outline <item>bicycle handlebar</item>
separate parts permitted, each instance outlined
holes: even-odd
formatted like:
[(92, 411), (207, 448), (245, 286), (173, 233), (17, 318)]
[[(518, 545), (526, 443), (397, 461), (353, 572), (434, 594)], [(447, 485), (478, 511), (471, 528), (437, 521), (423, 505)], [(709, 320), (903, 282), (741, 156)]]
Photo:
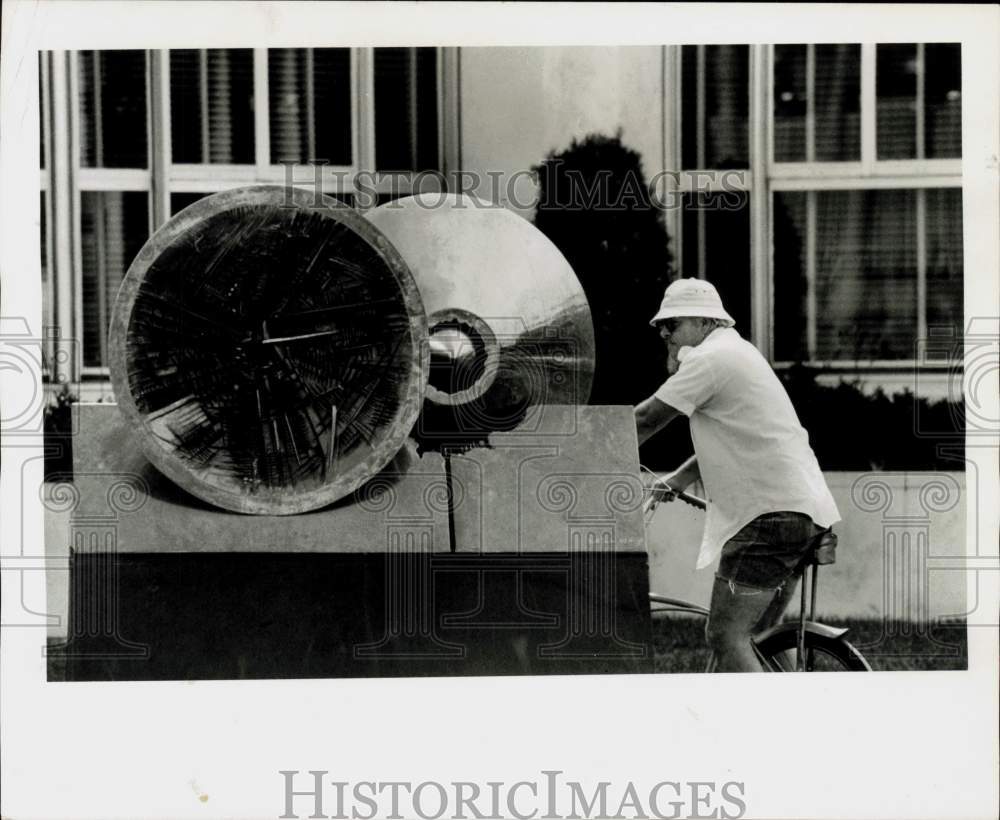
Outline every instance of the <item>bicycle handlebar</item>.
[[(707, 501), (701, 498), (682, 491), (676, 492), (672, 493), (674, 497), (686, 503), (703, 511), (707, 509)], [(644, 509), (646, 513), (652, 512), (661, 502), (655, 497), (655, 492), (651, 492), (650, 498), (646, 503)]]
[(681, 491), (675, 493), (676, 498), (690, 505), (703, 510), (707, 510), (707, 501), (699, 497)]
[[(697, 496), (681, 491), (673, 491), (673, 497), (699, 509), (703, 510), (707, 510), (707, 501)], [(652, 512), (660, 502), (656, 497), (655, 489), (647, 488), (650, 493), (650, 498), (644, 505), (644, 513)], [(654, 482), (659, 482), (659, 479), (654, 472), (641, 465), (640, 469), (654, 479)]]

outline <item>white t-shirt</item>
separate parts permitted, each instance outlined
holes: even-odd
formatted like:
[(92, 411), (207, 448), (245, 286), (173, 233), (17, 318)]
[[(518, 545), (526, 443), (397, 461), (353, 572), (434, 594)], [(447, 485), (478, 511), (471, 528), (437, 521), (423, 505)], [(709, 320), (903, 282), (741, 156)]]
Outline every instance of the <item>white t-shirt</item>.
[(656, 398), (690, 417), (690, 428), (701, 475), (709, 503), (697, 568), (708, 566), (719, 555), (725, 542), (756, 517), (769, 512), (790, 511), (808, 514), (819, 527), (830, 527), (841, 517), (785, 389), (762, 354), (732, 328), (716, 328), (696, 347), (682, 349), (679, 369), (654, 394)]

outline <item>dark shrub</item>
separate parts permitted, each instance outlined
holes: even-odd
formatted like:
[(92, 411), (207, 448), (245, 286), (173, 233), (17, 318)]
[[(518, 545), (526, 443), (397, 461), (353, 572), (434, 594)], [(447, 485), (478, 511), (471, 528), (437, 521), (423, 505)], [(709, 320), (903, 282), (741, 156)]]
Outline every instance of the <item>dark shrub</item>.
[(803, 425), (809, 433), (811, 445), (821, 466), (827, 470), (964, 470), (964, 408), (962, 402), (934, 401), (916, 397), (910, 390), (888, 396), (880, 388), (867, 395), (856, 383), (842, 382), (832, 387), (817, 382), (819, 371), (797, 364), (782, 374), (782, 379)]
[(72, 440), (73, 427), (72, 416), (72, 405), (78, 400), (64, 384), (59, 391), (53, 394), (51, 399), (44, 409), (43, 423), (44, 443), (44, 481), (72, 478), (73, 461)]

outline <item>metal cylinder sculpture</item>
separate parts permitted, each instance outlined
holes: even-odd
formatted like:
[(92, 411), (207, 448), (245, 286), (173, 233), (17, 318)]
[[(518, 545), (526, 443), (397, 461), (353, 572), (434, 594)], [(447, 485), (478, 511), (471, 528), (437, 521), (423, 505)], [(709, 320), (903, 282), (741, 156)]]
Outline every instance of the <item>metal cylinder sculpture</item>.
[(429, 371), (428, 326), (420, 294), (405, 262), (382, 234), (347, 205), (310, 191), (279, 186), (256, 186), (214, 194), (182, 210), (150, 238), (131, 265), (119, 291), (110, 326), (111, 378), (119, 407), (139, 436), (147, 458), (175, 483), (205, 501), (228, 510), (258, 514), (293, 514), (323, 507), (353, 491), (385, 466), (401, 448), (421, 410)]
[(428, 315), (431, 355), (427, 400), (421, 426), (424, 432), (446, 441), (467, 432), (471, 440), (489, 432), (513, 429), (530, 406), (542, 404), (586, 404), (590, 396), (595, 360), (594, 332), (588, 302), (573, 269), (551, 241), (526, 220), (500, 206), (466, 194), (424, 194), (391, 201), (368, 212), (365, 217), (396, 247), (414, 276)]

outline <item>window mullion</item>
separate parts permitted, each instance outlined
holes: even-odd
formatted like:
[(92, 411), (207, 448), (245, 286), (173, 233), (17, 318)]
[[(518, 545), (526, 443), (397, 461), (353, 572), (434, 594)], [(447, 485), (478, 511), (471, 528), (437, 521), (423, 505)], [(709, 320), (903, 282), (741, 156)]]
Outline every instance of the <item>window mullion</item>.
[(206, 163), (211, 163), (209, 135), (209, 103), (208, 80), (208, 51), (204, 49), (199, 49), (199, 97), (201, 132), (201, 162)]
[(706, 46), (699, 44), (696, 48), (696, 127), (695, 131), (696, 137), (696, 167), (703, 170), (706, 166), (706, 129)]
[(927, 229), (927, 216), (926, 209), (927, 195), (925, 190), (919, 189), (915, 192), (916, 198), (916, 253), (917, 319), (917, 342), (927, 339), (928, 330), (927, 323), (927, 243), (926, 239)]
[(168, 180), (171, 157), (171, 123), (169, 72), (169, 49), (152, 51), (149, 55), (148, 107), (150, 114), (150, 139), (151, 201), (150, 216), (154, 232), (170, 218), (170, 194)]
[(307, 48), (305, 52), (304, 81), (304, 93), (306, 109), (306, 134), (307, 150), (306, 163), (312, 162), (317, 158), (315, 136), (315, 94), (314, 71), (314, 53), (312, 48)]
[[(663, 171), (679, 172), (681, 168), (681, 122), (682, 92), (682, 46), (663, 46), (663, 92), (664, 96), (663, 123), (664, 142), (663, 147)], [(673, 172), (663, 176), (664, 184), (663, 196), (665, 202), (672, 203), (665, 213), (668, 233), (673, 245), (673, 265), (676, 272), (681, 272), (683, 267), (682, 210), (678, 179)]]
[[(706, 46), (699, 44), (696, 48), (696, 77), (695, 81), (696, 103), (696, 127), (695, 131), (696, 151), (696, 165), (699, 170), (706, 167)], [(695, 213), (696, 225), (696, 247), (692, 249), (696, 257), (696, 277), (704, 281), (706, 274), (706, 225), (705, 214), (700, 202), (696, 201), (697, 209)]]
[[(446, 121), (448, 116), (447, 111), (445, 89), (445, 48), (438, 47), (435, 52), (436, 78), (436, 85), (435, 90), (438, 116), (437, 131), (437, 167), (444, 174), (448, 174), (449, 164), (445, 158), (446, 132), (448, 128)], [(449, 189), (445, 178), (444, 190)]]
[(816, 291), (817, 267), (817, 195), (815, 191), (809, 191), (806, 195), (806, 277), (807, 295), (806, 299), (807, 321), (807, 357), (809, 361), (815, 361), (817, 357), (817, 307), (816, 303), (817, 295)]
[(925, 134), (925, 98), (926, 76), (925, 45), (919, 42), (916, 46), (916, 102), (915, 121), (916, 129), (915, 142), (917, 159), (922, 161), (926, 157)]
[(41, 52), (39, 62), (39, 80), (41, 92), (39, 119), (39, 126), (43, 135), (42, 146), (44, 168), (41, 171), (40, 176), (45, 227), (44, 244), (40, 252), (43, 256), (48, 279), (49, 296), (47, 304), (43, 304), (42, 329), (46, 339), (45, 355), (49, 358), (50, 367), (54, 368), (53, 351), (49, 345), (48, 336), (46, 329), (54, 325), (54, 305), (55, 283), (53, 267), (53, 249), (52, 245), (53, 223), (53, 185), (51, 179), (53, 170), (52, 149), (51, 82), (51, 53)]
[[(68, 141), (67, 168), (68, 172), (66, 193), (68, 198), (68, 208), (64, 232), (60, 237), (60, 243), (64, 235), (68, 240), (69, 300), (65, 316), (70, 319), (65, 327), (60, 320), (60, 335), (69, 332), (71, 338), (77, 340), (74, 369), (83, 362), (82, 342), (84, 325), (83, 315), (81, 205), (80, 183), (82, 118), (80, 108), (80, 54), (76, 51), (68, 54), (68, 97), (66, 107), (69, 113), (67, 125)], [(78, 381), (81, 375), (78, 370), (73, 375), (73, 380)], [(58, 124), (54, 123), (54, 128), (58, 128)]]
[(268, 48), (254, 48), (253, 53), (253, 69), (254, 109), (255, 163), (258, 174), (271, 164), (270, 149), (270, 133)]
[(662, 171), (680, 171), (680, 120), (679, 111), (681, 99), (680, 46), (661, 46), (661, 77), (663, 98), (662, 123), (663, 134), (662, 151)]
[(805, 132), (806, 162), (814, 162), (816, 158), (815, 145), (815, 115), (816, 105), (815, 96), (816, 92), (815, 85), (815, 71), (816, 67), (815, 44), (808, 44), (806, 48), (806, 109)]
[(419, 155), (418, 148), (418, 118), (419, 114), (417, 93), (418, 89), (418, 52), (416, 48), (410, 47), (408, 51), (408, 111), (410, 134), (410, 167), (415, 170), (419, 170), (418, 159)]
[[(705, 210), (700, 201), (697, 205), (696, 216), (697, 238), (697, 278), (703, 280), (706, 278), (706, 223)], [(695, 194), (695, 197), (700, 197), (700, 194)]]
[(42, 139), (42, 154), (39, 160), (44, 164), (40, 171), (40, 185), (42, 190), (51, 192), (52, 186), (51, 180), (53, 165), (53, 134), (52, 93), (51, 88), (53, 67), (52, 63), (51, 52), (40, 52), (39, 67), (39, 79), (41, 94), (40, 100), (39, 123)]
[(875, 164), (877, 147), (876, 122), (876, 45), (872, 43), (861, 44), (861, 164), (864, 173), (872, 173)]
[(374, 117), (374, 48), (361, 48), (354, 51), (356, 59), (353, 65), (357, 67), (354, 92), (357, 105), (357, 144), (356, 152), (357, 170), (375, 173)]
[(77, 368), (79, 362), (78, 351), (72, 349), (72, 340), (79, 337), (75, 312), (78, 305), (76, 264), (73, 223), (77, 209), (74, 205), (74, 174), (77, 146), (74, 137), (77, 119), (76, 87), (71, 78), (75, 69), (76, 56), (63, 51), (50, 52), (50, 127), (47, 132), (47, 140), (51, 142), (48, 166), (51, 183), (49, 191), (49, 232), (52, 250), (50, 277), (53, 299), (53, 320), (58, 329), (56, 353), (65, 352), (67, 356), (53, 356), (52, 377), (57, 380), (64, 378), (72, 383), (79, 379)]
[(447, 179), (461, 168), (461, 112), (460, 108), (461, 52), (458, 47), (444, 47), (439, 49), (439, 76), (441, 84), (441, 93), (439, 109), (439, 132), (441, 144), (441, 169)]
[[(774, 74), (775, 56), (775, 45), (759, 46), (765, 53), (766, 65), (763, 76), (759, 79), (765, 86), (765, 100), (763, 109), (760, 113), (762, 118), (759, 122), (766, 125), (764, 161), (768, 184), (772, 173), (775, 160), (774, 146), (775, 130), (773, 126), (775, 118), (775, 107), (774, 90), (775, 78)], [(751, 125), (751, 140), (754, 136), (754, 127)], [(753, 116), (754, 108), (751, 104), (751, 116)], [(753, 82), (753, 74), (750, 81)]]
[(108, 274), (105, 243), (107, 235), (107, 222), (105, 210), (107, 203), (106, 194), (93, 194), (98, 204), (94, 212), (95, 217), (94, 238), (98, 325), (98, 363), (102, 366), (106, 366), (108, 361), (106, 346), (107, 342), (108, 314), (106, 301), (107, 283)]
[(769, 359), (773, 359), (772, 257), (770, 236), (771, 210), (768, 168), (770, 155), (769, 150), (772, 136), (770, 79), (771, 75), (771, 47), (763, 45), (751, 45), (749, 52), (750, 65), (749, 76), (749, 146), (750, 224), (751, 326), (749, 330), (752, 341)]
[(104, 167), (103, 137), (102, 94), (101, 52), (96, 50), (92, 52), (93, 105), (94, 145), (95, 167)]

